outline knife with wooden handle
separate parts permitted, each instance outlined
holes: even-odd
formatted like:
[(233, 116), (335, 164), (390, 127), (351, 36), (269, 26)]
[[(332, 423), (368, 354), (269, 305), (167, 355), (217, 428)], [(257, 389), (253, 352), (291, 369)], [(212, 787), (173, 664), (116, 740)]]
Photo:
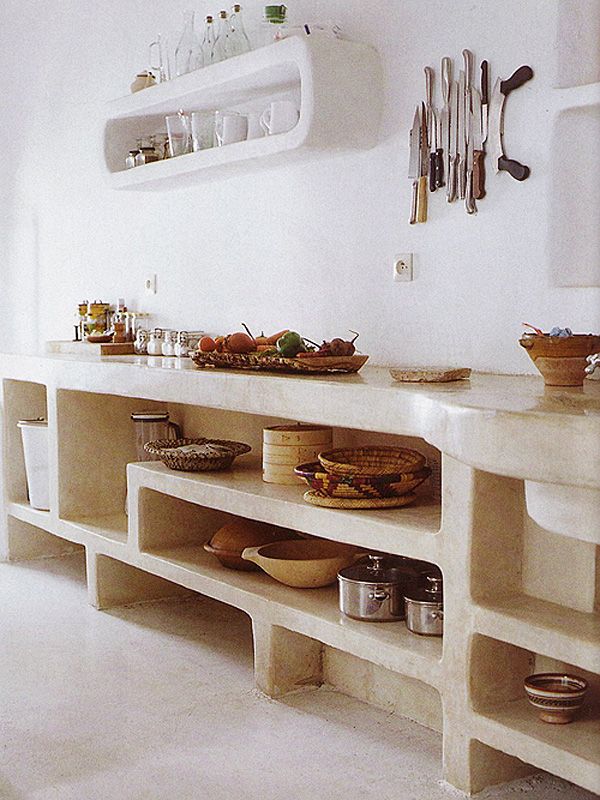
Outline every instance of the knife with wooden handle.
[(417, 222), (422, 223), (427, 221), (428, 202), (427, 197), (427, 177), (429, 154), (428, 141), (427, 114), (425, 104), (421, 103), (420, 138), (420, 151), (419, 170), (420, 174), (418, 179), (417, 196)]
[(434, 72), (432, 68), (428, 66), (424, 68), (426, 87), (426, 108), (428, 139), (427, 143), (429, 152), (428, 172), (429, 180), (429, 190), (433, 192), (437, 189), (436, 178), (436, 158), (437, 142), (435, 141), (437, 133), (436, 118), (436, 114), (433, 105), (434, 81)]
[(410, 224), (415, 224), (417, 220), (418, 181), (420, 174), (419, 166), (420, 154), (420, 137), (421, 131), (419, 106), (417, 106), (415, 112), (412, 126), (409, 136), (409, 162), (408, 177), (412, 179), (412, 185), (411, 208), (409, 220)]
[(511, 77), (504, 81), (498, 78), (495, 84), (491, 99), (489, 112), (488, 127), (492, 143), (491, 153), (495, 172), (506, 171), (515, 179), (519, 181), (525, 180), (530, 175), (530, 168), (515, 160), (505, 157), (503, 141), (504, 127), (504, 109), (506, 99), (510, 93), (521, 86), (534, 76), (531, 67), (524, 65), (517, 69)]
[(472, 86), (471, 91), (472, 121), (472, 128), (471, 133), (473, 145), (473, 195), (475, 199), (482, 199), (485, 195), (485, 172), (484, 163), (485, 155), (483, 143), (482, 120), (482, 108), (481, 97), (478, 90)]

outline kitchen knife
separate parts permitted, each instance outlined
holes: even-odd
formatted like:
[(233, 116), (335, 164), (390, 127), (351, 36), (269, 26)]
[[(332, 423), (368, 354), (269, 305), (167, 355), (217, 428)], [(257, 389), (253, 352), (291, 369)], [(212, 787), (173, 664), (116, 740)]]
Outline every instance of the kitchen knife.
[(485, 153), (483, 147), (482, 116), (482, 108), (481, 97), (478, 90), (472, 86), (471, 92), (472, 118), (473, 163), (473, 195), (475, 199), (482, 199), (485, 195), (485, 172), (484, 163)]
[(489, 98), (489, 78), (488, 61), (484, 60), (481, 64), (481, 93), (482, 115), (482, 120), (483, 142), (487, 141), (488, 131), (488, 120)]
[(424, 103), (421, 104), (420, 125), (420, 146), (419, 173), (417, 195), (417, 222), (421, 223), (427, 221), (427, 177), (429, 157), (428, 139), (427, 116), (426, 108)]
[(458, 112), (458, 93), (459, 89), (456, 81), (452, 81), (450, 89), (450, 104), (449, 127), (449, 165), (447, 177), (447, 201), (452, 202), (456, 199), (457, 181), (457, 164), (458, 156), (457, 152), (458, 124), (457, 118)]
[(503, 82), (499, 77), (496, 81), (490, 102), (488, 124), (489, 137), (491, 137), (491, 154), (495, 172), (506, 171), (515, 179), (521, 181), (526, 179), (530, 173), (529, 168), (517, 161), (507, 158), (504, 153), (503, 139), (504, 129), (504, 111), (505, 101), (510, 92), (522, 85), (533, 77), (533, 70), (528, 66), (522, 66), (515, 71), (511, 77)]
[(436, 117), (435, 110), (433, 106), (434, 74), (433, 69), (428, 66), (424, 68), (426, 88), (426, 114), (428, 137), (427, 143), (429, 152), (428, 158), (429, 158), (428, 170), (429, 180), (429, 189), (433, 192), (436, 188), (436, 153), (437, 143), (435, 142), (436, 132)]
[(420, 119), (419, 106), (417, 106), (415, 112), (412, 126), (409, 136), (409, 162), (408, 177), (413, 179), (412, 186), (411, 206), (410, 217), (410, 224), (415, 224), (417, 220), (417, 203), (419, 170), (420, 148)]
[(447, 181), (449, 174), (450, 152), (450, 98), (452, 83), (452, 60), (448, 57), (443, 57), (441, 64), (441, 72), (443, 107), (441, 113), (440, 125), (441, 129), (440, 141), (440, 145), (443, 155), (443, 173)]
[(472, 52), (465, 48), (462, 52), (464, 62), (465, 84), (464, 103), (465, 101), (465, 132), (467, 132), (468, 128), (469, 115), (471, 110), (471, 92), (473, 68), (473, 56)]
[(436, 188), (442, 188), (445, 184), (444, 162), (443, 149), (441, 146), (442, 139), (440, 115), (436, 111), (435, 115), (436, 125), (436, 131), (435, 140), (436, 144), (435, 163), (435, 184)]
[(459, 73), (458, 98), (457, 145), (457, 195), (459, 199), (464, 199), (465, 195), (466, 171), (466, 137), (465, 98), (465, 73), (461, 70)]
[(467, 150), (465, 170), (465, 210), (470, 215), (477, 213), (477, 208), (474, 197), (473, 190), (474, 141), (473, 132), (474, 117), (473, 112), (469, 109), (468, 118)]

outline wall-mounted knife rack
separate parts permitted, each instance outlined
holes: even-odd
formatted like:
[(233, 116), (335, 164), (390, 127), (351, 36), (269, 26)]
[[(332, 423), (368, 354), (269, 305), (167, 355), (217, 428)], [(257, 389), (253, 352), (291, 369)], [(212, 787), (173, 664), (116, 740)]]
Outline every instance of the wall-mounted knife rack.
[(453, 80), (453, 60), (445, 56), (441, 62), (441, 92), (443, 104), (441, 109), (436, 108), (434, 95), (435, 75), (433, 68), (425, 67), (425, 101), (417, 104), (409, 139), (409, 165), (408, 176), (413, 180), (410, 224), (427, 222), (428, 213), (428, 193), (445, 187), (447, 202), (452, 203), (457, 199), (464, 200), (465, 210), (470, 215), (477, 214), (477, 201), (486, 197), (486, 182), (485, 159), (489, 155), (494, 172), (506, 171), (516, 180), (523, 181), (530, 175), (530, 168), (505, 156), (503, 143), (505, 102), (508, 95), (533, 77), (533, 70), (528, 66), (521, 66), (506, 80), (497, 78), (490, 98), (488, 60), (483, 60), (480, 66), (481, 74), (479, 90), (473, 83), (473, 53), (465, 48), (462, 52), (464, 67), (459, 73), (458, 80)]

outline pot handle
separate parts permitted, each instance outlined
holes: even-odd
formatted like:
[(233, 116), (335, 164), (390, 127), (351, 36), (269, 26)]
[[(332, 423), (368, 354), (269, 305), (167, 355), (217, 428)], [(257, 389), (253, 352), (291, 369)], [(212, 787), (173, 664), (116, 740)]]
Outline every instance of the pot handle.
[(438, 610), (435, 610), (430, 613), (430, 618), (434, 620), (438, 619), (443, 621), (444, 617), (444, 613), (442, 609)]
[(380, 589), (376, 589), (376, 590), (369, 592), (368, 599), (372, 601), (376, 602), (380, 605), (387, 599), (389, 598), (389, 593), (385, 590)]
[(241, 555), (242, 559), (246, 560), (251, 561), (258, 564), (261, 557), (258, 554), (260, 547), (247, 547), (242, 551)]

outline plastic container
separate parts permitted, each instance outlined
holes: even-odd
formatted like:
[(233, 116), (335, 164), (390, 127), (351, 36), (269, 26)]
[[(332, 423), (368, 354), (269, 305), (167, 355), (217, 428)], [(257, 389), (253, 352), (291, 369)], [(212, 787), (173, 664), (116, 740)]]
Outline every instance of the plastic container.
[(49, 510), (49, 480), (48, 457), (48, 428), (47, 421), (42, 418), (19, 420), (17, 424), (21, 431), (30, 506), (40, 510)]

